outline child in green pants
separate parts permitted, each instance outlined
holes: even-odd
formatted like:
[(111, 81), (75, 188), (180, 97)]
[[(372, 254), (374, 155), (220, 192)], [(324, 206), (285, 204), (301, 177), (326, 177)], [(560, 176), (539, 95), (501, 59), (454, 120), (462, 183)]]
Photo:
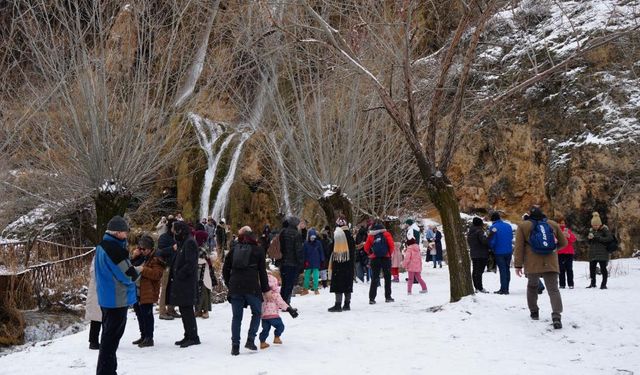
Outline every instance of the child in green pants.
[(324, 260), (324, 253), (321, 241), (317, 237), (317, 231), (312, 227), (308, 232), (308, 237), (304, 244), (304, 258), (305, 260), (304, 285), (303, 295), (308, 294), (310, 278), (313, 275), (313, 289), (315, 294), (319, 294), (318, 288), (319, 278), (319, 271), (321, 264)]

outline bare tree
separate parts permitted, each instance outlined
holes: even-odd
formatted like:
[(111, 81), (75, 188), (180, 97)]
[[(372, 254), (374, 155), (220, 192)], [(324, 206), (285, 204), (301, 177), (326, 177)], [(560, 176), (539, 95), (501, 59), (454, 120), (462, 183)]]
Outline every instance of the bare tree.
[(124, 213), (133, 196), (153, 182), (158, 172), (176, 160), (186, 139), (183, 111), (192, 95), (201, 71), (208, 38), (218, 5), (218, 1), (140, 1), (120, 7), (109, 1), (81, 1), (64, 3), (41, 0), (15, 1), (13, 12), (20, 23), (20, 32), (26, 42), (28, 62), (32, 69), (23, 71), (26, 86), (37, 104), (45, 108), (34, 115), (31, 122), (34, 149), (38, 151), (35, 166), (47, 172), (52, 184), (56, 184), (72, 199), (93, 199), (97, 220), (95, 242), (105, 229), (107, 221), (114, 215)]

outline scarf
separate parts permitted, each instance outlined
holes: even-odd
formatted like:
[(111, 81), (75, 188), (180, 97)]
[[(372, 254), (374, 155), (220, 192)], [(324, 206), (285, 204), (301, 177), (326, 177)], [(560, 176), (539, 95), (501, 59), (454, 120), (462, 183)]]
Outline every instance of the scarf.
[(350, 260), (349, 249), (347, 238), (343, 228), (337, 226), (334, 232), (334, 242), (333, 251), (331, 255), (331, 260), (330, 264), (334, 261), (338, 263), (342, 263), (346, 262)]

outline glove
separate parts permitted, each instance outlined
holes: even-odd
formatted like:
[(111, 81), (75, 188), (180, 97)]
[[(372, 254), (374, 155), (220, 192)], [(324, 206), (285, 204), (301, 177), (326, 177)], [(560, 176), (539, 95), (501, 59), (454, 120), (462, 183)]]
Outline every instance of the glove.
[(291, 315), (294, 319), (298, 317), (299, 313), (298, 313), (297, 309), (295, 309), (290, 306), (289, 306), (286, 311)]

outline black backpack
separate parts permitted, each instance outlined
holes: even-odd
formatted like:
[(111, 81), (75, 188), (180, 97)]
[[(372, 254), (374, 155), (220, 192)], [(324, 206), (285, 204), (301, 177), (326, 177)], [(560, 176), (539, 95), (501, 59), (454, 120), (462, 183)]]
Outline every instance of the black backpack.
[(615, 235), (612, 234), (612, 238), (614, 238), (609, 242), (605, 244), (607, 252), (610, 253), (612, 253), (619, 250), (619, 243)]
[(252, 265), (250, 264), (252, 252), (252, 247), (250, 244), (242, 243), (238, 243), (235, 247), (233, 251), (232, 265), (232, 269), (237, 270), (246, 269), (257, 265)]

